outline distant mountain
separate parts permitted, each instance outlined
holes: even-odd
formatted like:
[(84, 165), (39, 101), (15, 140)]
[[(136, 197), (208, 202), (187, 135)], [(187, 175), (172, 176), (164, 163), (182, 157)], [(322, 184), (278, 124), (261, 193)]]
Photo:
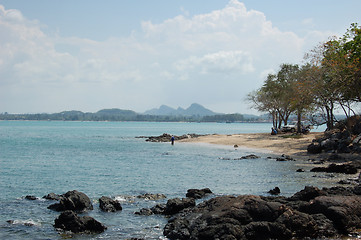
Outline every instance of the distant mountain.
[(186, 109), (179, 107), (176, 109), (170, 107), (165, 105), (160, 106), (158, 109), (156, 108), (144, 112), (145, 115), (149, 115), (168, 116), (210, 116), (218, 114), (206, 108), (199, 104), (195, 103), (194, 102), (191, 106)]

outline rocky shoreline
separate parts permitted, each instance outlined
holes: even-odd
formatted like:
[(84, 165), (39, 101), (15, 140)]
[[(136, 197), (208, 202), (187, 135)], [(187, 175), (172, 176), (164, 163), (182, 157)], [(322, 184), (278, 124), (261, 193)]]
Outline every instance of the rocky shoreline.
[[(183, 198), (168, 199), (165, 203), (159, 203), (152, 207), (139, 209), (135, 214), (145, 218), (151, 215), (160, 215), (169, 220), (163, 229), (163, 235), (169, 239), (279, 239), (335, 239), (347, 237), (356, 238), (361, 237), (361, 158), (358, 150), (360, 142), (357, 137), (349, 137), (347, 146), (344, 141), (337, 141), (336, 135), (344, 139), (345, 134), (339, 132), (326, 135), (321, 141), (315, 140), (310, 146), (320, 145), (326, 146), (322, 142), (333, 142), (332, 149), (323, 149), (315, 154), (307, 155), (310, 164), (321, 164), (325, 166), (312, 168), (310, 172), (333, 172), (348, 175), (357, 173), (359, 178), (345, 181), (349, 186), (340, 186), (320, 189), (316, 187), (308, 186), (290, 197), (280, 196), (281, 190), (277, 187), (270, 190), (268, 196), (247, 195), (215, 196), (209, 188), (199, 189), (189, 189)], [(88, 196), (84, 193), (73, 190), (61, 195), (50, 193), (42, 198), (58, 202), (49, 206), (50, 209), (61, 213), (54, 221), (54, 227), (59, 233), (70, 232), (76, 234), (97, 234), (106, 231), (106, 226), (86, 214), (94, 208)], [(102, 195), (99, 199), (99, 210), (106, 212), (122, 211), (122, 205), (114, 199)], [(167, 197), (162, 194), (143, 194), (136, 198), (163, 202)], [(155, 142), (170, 142), (171, 134), (164, 134), (157, 137), (147, 137), (146, 141)], [(282, 155), (281, 157), (272, 157), (279, 161), (296, 161), (299, 156)], [(257, 155), (252, 154), (236, 159), (221, 159), (230, 160), (257, 159)], [(173, 136), (177, 139), (196, 138), (201, 135)], [(35, 196), (28, 195), (24, 199), (35, 200)], [(302, 168), (297, 172), (304, 172)], [(206, 196), (208, 200), (202, 201)]]
[[(168, 199), (166, 203), (160, 203), (148, 209), (144, 208), (133, 213), (145, 217), (152, 215), (161, 215), (168, 219), (168, 223), (163, 227), (163, 235), (169, 239), (321, 239), (331, 239), (346, 237), (360, 237), (361, 223), (361, 173), (358, 178), (354, 180), (353, 185), (346, 187), (335, 187), (319, 189), (317, 187), (307, 186), (302, 190), (289, 197), (279, 196), (234, 195), (230, 196), (211, 196), (215, 194), (209, 188), (199, 189), (189, 189), (184, 198), (178, 198)], [(61, 195), (51, 193), (43, 197), (56, 203), (49, 205), (49, 209), (60, 212), (59, 216), (54, 220), (54, 228), (60, 233), (70, 232), (74, 234), (98, 234), (107, 230), (106, 226), (86, 214), (94, 208), (88, 196), (84, 193), (73, 190)], [(103, 196), (99, 198), (99, 209), (105, 212), (123, 211), (119, 202), (111, 198)], [(136, 197), (140, 199), (148, 199), (154, 201), (161, 201), (167, 197), (163, 194), (152, 194), (148, 193)], [(280, 194), (278, 187), (270, 191), (270, 194)], [(35, 200), (36, 196), (25, 196), (26, 200)], [(208, 200), (202, 201), (206, 196)]]

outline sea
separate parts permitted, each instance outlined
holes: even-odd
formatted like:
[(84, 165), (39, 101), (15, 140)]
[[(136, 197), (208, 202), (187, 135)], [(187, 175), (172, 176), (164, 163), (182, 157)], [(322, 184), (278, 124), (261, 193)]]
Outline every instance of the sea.
[[(277, 186), (281, 189), (281, 195), (289, 197), (306, 186), (329, 187), (335, 183), (335, 177), (325, 173), (312, 173), (308, 170), (313, 166), (302, 161), (290, 161), (280, 162), (271, 157), (273, 153), (240, 147), (236, 149), (232, 146), (226, 146), (196, 143), (185, 143), (175, 142), (174, 147), (169, 143), (156, 143), (148, 142), (138, 136), (157, 136), (165, 133), (180, 135), (191, 133), (202, 134), (226, 134), (270, 132), (271, 123), (190, 123), (146, 122), (84, 122), (62, 121), (0, 121), (0, 239), (129, 239), (133, 238), (146, 239), (166, 239), (163, 235), (163, 229), (168, 220), (165, 216), (154, 215), (150, 216), (140, 216), (133, 213), (143, 208), (149, 208), (172, 198), (183, 198), (189, 188), (210, 188), (213, 193), (208, 198), (225, 195), (236, 195), (245, 194), (268, 195), (268, 191)], [(53, 201), (41, 198), (49, 193), (61, 194), (73, 190), (78, 190), (89, 196), (95, 209), (83, 214), (91, 216), (106, 226), (107, 230), (100, 234), (74, 234), (59, 232), (53, 227), (54, 221), (60, 214), (47, 208)], [(102, 212), (99, 208), (99, 199), (103, 196), (111, 197), (121, 202), (123, 210), (115, 213)], [(136, 197), (146, 193), (165, 194), (168, 198), (159, 200), (140, 199)], [(253, 159), (234, 160), (250, 154), (256, 154), (261, 158)], [(27, 195), (36, 196), (36, 200), (26, 200)], [(300, 168), (306, 169), (303, 173), (295, 172)]]

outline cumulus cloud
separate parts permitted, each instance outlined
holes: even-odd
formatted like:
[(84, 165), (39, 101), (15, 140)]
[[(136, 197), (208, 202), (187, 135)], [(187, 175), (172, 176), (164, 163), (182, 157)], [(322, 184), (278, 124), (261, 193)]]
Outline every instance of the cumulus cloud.
[[(68, 109), (77, 109), (85, 111), (95, 111), (102, 108), (111, 107), (128, 108), (142, 111), (164, 103), (176, 106), (186, 106), (191, 103), (198, 102), (209, 107), (217, 107), (216, 111), (223, 112), (233, 111), (244, 112), (243, 108), (234, 109), (237, 104), (242, 105), (243, 96), (261, 85), (265, 72), (275, 70), (279, 64), (286, 62), (299, 62), (310, 39), (300, 37), (291, 32), (283, 32), (273, 26), (262, 12), (247, 9), (244, 4), (236, 0), (231, 0), (224, 8), (209, 13), (190, 16), (186, 14), (173, 17), (157, 24), (147, 20), (141, 23), (141, 30), (123, 38), (110, 38), (104, 41), (97, 41), (89, 39), (48, 35), (43, 32), (41, 23), (26, 19), (18, 10), (7, 10), (0, 5), (0, 85), (0, 111), (19, 112), (29, 112), (56, 111)], [(219, 109), (223, 102), (232, 109)]]

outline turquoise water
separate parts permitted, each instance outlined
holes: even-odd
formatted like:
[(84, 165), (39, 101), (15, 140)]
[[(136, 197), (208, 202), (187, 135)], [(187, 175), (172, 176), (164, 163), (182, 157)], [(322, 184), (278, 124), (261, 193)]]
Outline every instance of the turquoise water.
[[(147, 201), (134, 197), (144, 193), (164, 193), (168, 198), (185, 197), (186, 189), (209, 187), (216, 195), (235, 194), (264, 194), (276, 186), (280, 187), (282, 194), (288, 196), (308, 185), (323, 187), (330, 184), (328, 179), (321, 174), (315, 177), (315, 173), (306, 172), (301, 174), (295, 172), (299, 167), (308, 168), (301, 162), (279, 162), (267, 159), (268, 153), (257, 153), (261, 159), (237, 161), (221, 159), (232, 159), (256, 152), (242, 148), (237, 150), (232, 147), (202, 144), (176, 143), (173, 147), (168, 143), (150, 143), (136, 136), (160, 135), (166, 133), (181, 135), (186, 133), (209, 134), (215, 133), (224, 134), (259, 132), (269, 132), (271, 125), (267, 123), (238, 123), (232, 124), (210, 123), (154, 123), (132, 122), (80, 122), (0, 121), (0, 239), (64, 239), (52, 226), (59, 213), (46, 209), (53, 202), (40, 198), (51, 192), (61, 194), (71, 190), (82, 191), (93, 200), (94, 210), (87, 213), (109, 227), (104, 233), (95, 235), (75, 235), (74, 239), (125, 239), (129, 238), (162, 239), (162, 230), (167, 219), (161, 216), (138, 216), (133, 213), (144, 207), (151, 207), (166, 200), (156, 201)], [(102, 196), (114, 197), (122, 202), (123, 211), (115, 213), (104, 213), (99, 210), (97, 201)], [(33, 202), (23, 198), (27, 195), (34, 195), (39, 198)], [(15, 220), (12, 225), (7, 220)]]

